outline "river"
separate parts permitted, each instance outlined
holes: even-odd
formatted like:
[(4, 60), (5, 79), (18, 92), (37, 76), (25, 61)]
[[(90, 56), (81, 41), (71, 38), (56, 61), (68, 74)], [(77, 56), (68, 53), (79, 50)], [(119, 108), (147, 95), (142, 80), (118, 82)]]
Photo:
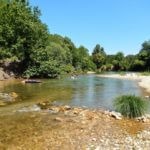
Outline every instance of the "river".
[(42, 83), (36, 84), (24, 84), (19, 80), (5, 81), (1, 81), (0, 86), (0, 92), (3, 93), (9, 93), (14, 92), (19, 96), (14, 100), (17, 101), (9, 105), (3, 107), (3, 110), (1, 107), (1, 113), (5, 108), (8, 112), (7, 107), (9, 110), (14, 109), (18, 109), (25, 106), (36, 104), (39, 102), (48, 101), (50, 101), (58, 105), (65, 105), (78, 106), (92, 108), (101, 108), (106, 109), (113, 110), (113, 102), (114, 98), (120, 95), (129, 94), (138, 95), (136, 96), (141, 96), (143, 95), (143, 91), (141, 89), (138, 85), (136, 81), (132, 80), (126, 80), (107, 78), (98, 77), (95, 75), (82, 75), (77, 77), (74, 79), (70, 79), (72, 78), (68, 77), (61, 79), (46, 79), (42, 80)]

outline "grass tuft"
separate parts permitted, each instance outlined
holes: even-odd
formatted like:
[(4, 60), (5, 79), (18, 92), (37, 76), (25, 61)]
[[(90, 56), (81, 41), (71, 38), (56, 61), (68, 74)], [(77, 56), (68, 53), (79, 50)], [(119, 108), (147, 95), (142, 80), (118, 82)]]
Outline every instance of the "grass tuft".
[(140, 97), (139, 97), (132, 95), (125, 95), (117, 97), (114, 101), (114, 106), (116, 110), (116, 111), (120, 112), (123, 116), (130, 118), (140, 117), (140, 116), (144, 115), (147, 109), (147, 102)]

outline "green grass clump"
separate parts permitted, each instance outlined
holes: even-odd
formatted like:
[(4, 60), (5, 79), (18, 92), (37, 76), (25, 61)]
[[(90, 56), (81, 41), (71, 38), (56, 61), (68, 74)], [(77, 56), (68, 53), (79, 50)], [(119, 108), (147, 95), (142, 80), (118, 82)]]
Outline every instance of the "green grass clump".
[(146, 113), (147, 107), (147, 102), (140, 97), (139, 97), (132, 95), (125, 95), (117, 97), (114, 101), (114, 106), (116, 110), (117, 111), (119, 112), (126, 117), (131, 118), (139, 117), (143, 115), (144, 115), (145, 111)]

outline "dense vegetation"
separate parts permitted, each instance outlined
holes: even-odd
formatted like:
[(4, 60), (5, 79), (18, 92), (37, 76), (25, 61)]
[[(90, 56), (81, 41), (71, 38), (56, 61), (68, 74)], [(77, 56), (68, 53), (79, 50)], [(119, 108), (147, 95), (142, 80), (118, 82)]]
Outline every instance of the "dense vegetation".
[(116, 107), (116, 111), (120, 112), (121, 114), (129, 118), (133, 118), (142, 116), (142, 114), (143, 116), (147, 108), (146, 101), (145, 101), (140, 97), (139, 97), (132, 95), (122, 95), (124, 96), (120, 96), (115, 99), (114, 103), (115, 109)]
[(74, 44), (68, 37), (63, 37), (59, 35), (50, 34), (48, 29), (46, 25), (41, 22), (40, 17), (41, 13), (37, 6), (32, 8), (26, 0), (0, 0), (0, 60), (1, 64), (6, 62), (12, 64), (17, 64), (18, 66), (14, 68), (22, 75), (30, 77), (48, 77), (53, 78), (58, 76), (61, 74), (80, 72), (91, 70), (106, 71), (113, 70), (118, 71), (122, 70), (123, 71), (129, 70), (140, 71), (145, 71), (149, 70), (150, 62), (150, 42), (144, 42), (141, 51), (136, 55), (132, 55), (124, 56), (122, 52), (119, 52), (115, 55), (107, 55), (104, 50), (104, 48), (97, 44), (94, 49), (91, 56), (89, 54), (88, 49), (83, 46), (77, 47)]

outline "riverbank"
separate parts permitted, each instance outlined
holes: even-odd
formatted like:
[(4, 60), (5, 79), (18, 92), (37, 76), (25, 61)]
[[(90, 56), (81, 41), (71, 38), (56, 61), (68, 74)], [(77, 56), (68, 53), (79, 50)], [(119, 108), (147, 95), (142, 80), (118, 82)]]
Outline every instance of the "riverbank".
[(33, 110), (30, 108), (23, 108), (9, 116), (0, 116), (0, 119), (4, 121), (0, 123), (0, 149), (22, 150), (27, 149), (34, 149), (39, 150), (44, 149), (59, 150), (57, 149), (66, 150), (99, 150), (104, 149), (108, 150), (119, 149), (126, 149), (130, 150), (135, 149), (142, 149), (149, 150), (150, 144), (150, 121), (143, 122), (139, 122), (135, 120), (121, 119), (117, 119), (113, 116), (107, 111), (100, 110), (75, 107), (65, 106), (49, 106), (45, 103), (41, 103), (39, 109), (39, 103), (36, 109), (34, 105)]
[(143, 88), (149, 93), (150, 93), (150, 76), (145, 76), (141, 75), (138, 73), (128, 73), (123, 75), (117, 74), (107, 74), (97, 75), (98, 77), (111, 78), (121, 79), (130, 80), (137, 80), (138, 81), (138, 85)]

